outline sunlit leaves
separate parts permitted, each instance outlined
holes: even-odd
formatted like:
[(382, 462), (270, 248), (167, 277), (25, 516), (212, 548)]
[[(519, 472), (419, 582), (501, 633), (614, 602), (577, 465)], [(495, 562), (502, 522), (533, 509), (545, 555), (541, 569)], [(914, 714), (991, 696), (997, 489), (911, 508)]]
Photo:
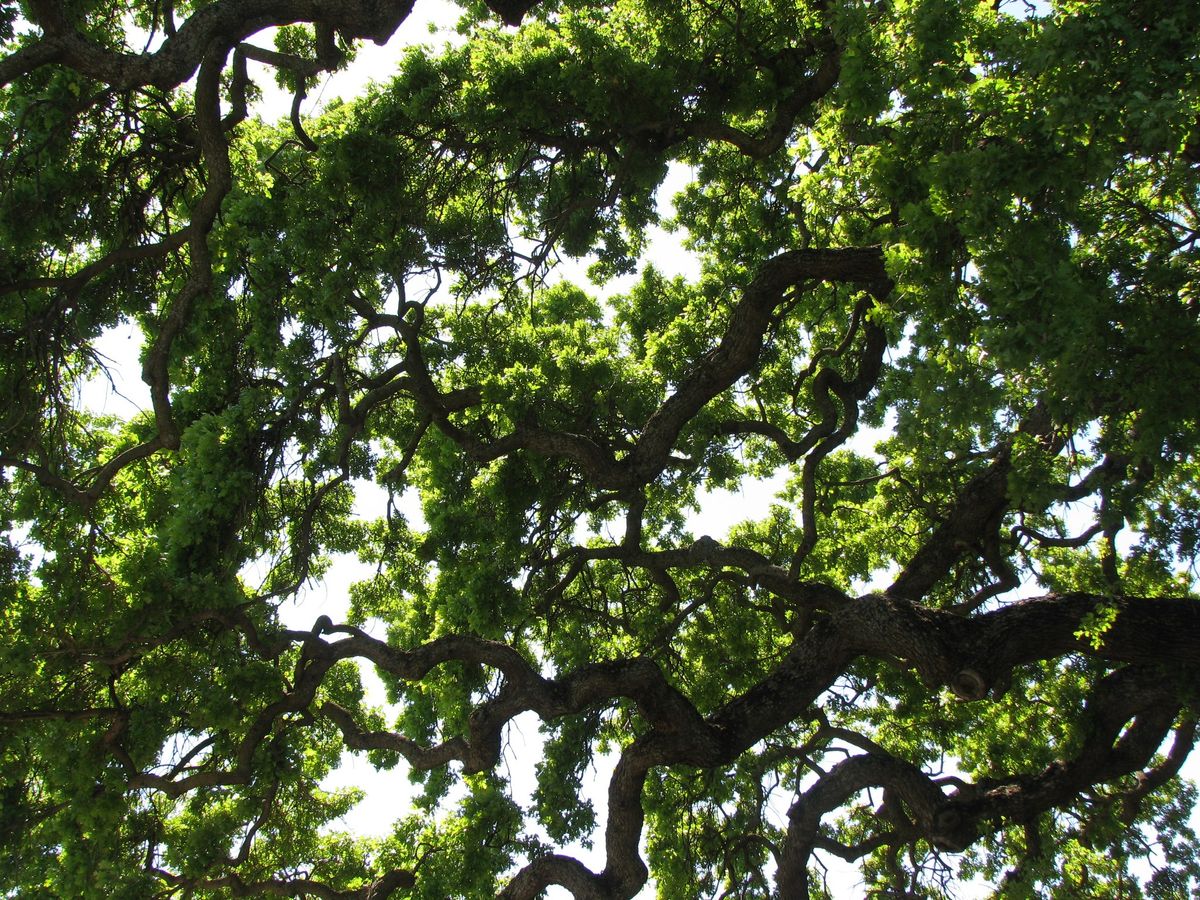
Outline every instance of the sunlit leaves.
[[(938, 796), (922, 801), (851, 783), (815, 833), (861, 859), (868, 891), (941, 898), (978, 873), (1012, 896), (1183, 896), (1200, 876), (1187, 816), (1195, 798), (1148, 749), (1137, 765), (1079, 781), (1020, 820), (979, 814), (976, 850), (955, 856), (932, 826), (952, 796), (991, 808), (1138, 736), (1136, 711), (1097, 749), (1096, 691), (1126, 660), (1103, 658), (1123, 597), (1180, 597), (1193, 588), (1199, 528), (1197, 111), (1197, 12), (1187, 4), (1115, 2), (1027, 6), (946, 1), (553, 4), (536, 7), (516, 29), (475, 3), (451, 48), (410, 48), (362, 99), (331, 103), (298, 128), (239, 116), (239, 79), (225, 57), (259, 20), (239, 22), (235, 3), (175, 3), (178, 35), (188, 15), (238, 22), (199, 48), (221, 72), (212, 109), (196, 108), (204, 89), (82, 74), (95, 58), (139, 72), (130, 23), (169, 43), (164, 4), (77, 4), (63, 21), (89, 43), (15, 75), (0, 95), (0, 337), (3, 647), (0, 651), (0, 885), (23, 896), (148, 895), (362, 889), (398, 866), (415, 897), (491, 896), (519, 867), (637, 819), (627, 851), (644, 848), (662, 896), (769, 896), (801, 805), (843, 759), (890, 760)], [(375, 739), (368, 761), (403, 778), (402, 752), (440, 744), (455, 761), (413, 772), (424, 792), (368, 838), (340, 830), (362, 794), (323, 788), (351, 739), (328, 718), (334, 703)], [(1101, 597), (1068, 631), (1070, 655), (1032, 650), (985, 682), (972, 627), (1034, 586)], [(904, 609), (944, 638), (936, 648), (863, 643), (834, 624), (940, 553)], [(527, 810), (471, 740), (501, 746), (513, 717), (532, 710), (550, 719)], [(293, 622), (291, 602), (349, 553), (374, 571), (348, 588), (347, 621)], [(254, 39), (303, 61), (346, 51), (355, 22), (288, 20)], [(86, 408), (84, 383), (117, 363), (153, 386), (154, 406), (124, 420)], [(646, 238), (665, 209), (664, 175), (690, 172), (669, 224), (699, 258), (699, 279), (670, 278)], [(692, 517), (753, 476), (783, 487), (762, 509), (738, 509), (704, 536)], [(450, 654), (417, 671), (405, 666), (459, 635), (511, 653), (505, 664)], [(623, 755), (608, 823), (583, 795), (607, 753)], [(120, 322), (146, 338), (115, 364), (97, 356), (95, 343)], [(25, 28), (4, 3), (0, 38), (34, 50), (47, 26)], [(818, 262), (848, 250), (875, 262), (872, 276), (831, 274)], [(634, 660), (642, 673), (588, 695), (587, 676)], [(1185, 684), (1161, 727), (1186, 736), (1194, 691)], [(563, 257), (580, 257), (597, 284), (572, 286), (553, 270)], [(818, 261), (775, 284), (772, 261), (792, 250)], [(314, 77), (284, 66), (276, 80), (301, 92)], [(383, 689), (353, 660), (369, 646)], [(611, 872), (638, 866), (609, 847)], [(846, 652), (841, 672), (810, 674)]]

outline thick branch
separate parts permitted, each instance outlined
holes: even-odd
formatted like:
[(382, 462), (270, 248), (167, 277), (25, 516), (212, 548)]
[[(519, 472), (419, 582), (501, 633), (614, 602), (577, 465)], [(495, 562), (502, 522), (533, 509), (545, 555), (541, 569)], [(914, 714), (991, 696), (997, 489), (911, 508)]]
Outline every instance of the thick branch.
[(987, 532), (997, 529), (1007, 505), (1008, 476), (1011, 468), (1010, 453), (1003, 447), (990, 465), (970, 480), (960, 492), (945, 521), (940, 524), (909, 562), (888, 591), (891, 596), (912, 600), (922, 598), (944, 576), (969, 548), (977, 546)]
[[(47, 33), (36, 43), (0, 61), (0, 86), (46, 63), (59, 63), (119, 89), (151, 84), (168, 91), (192, 78), (212, 46), (232, 47), (260, 30), (301, 22), (318, 22), (351, 38), (367, 38), (383, 45), (412, 10), (412, 0), (387, 0), (378, 3), (367, 0), (217, 0), (198, 9), (165, 40), (159, 50), (151, 54), (132, 54), (104, 48), (60, 22), (55, 26), (44, 20), (39, 22)], [(43, 4), (51, 13), (59, 10), (58, 3)]]
[[(633, 449), (621, 460), (587, 436), (546, 430), (534, 425), (519, 425), (510, 435), (488, 443), (452, 423), (420, 350), (420, 312), (413, 324), (402, 327), (408, 351), (405, 365), (412, 376), (414, 397), (444, 433), (482, 463), (519, 450), (568, 458), (578, 465), (597, 489), (625, 492), (651, 482), (669, 466), (678, 435), (706, 404), (755, 367), (772, 321), (772, 315), (793, 288), (810, 280), (854, 284), (883, 297), (891, 288), (884, 266), (882, 253), (877, 247), (788, 251), (769, 260), (742, 293), (719, 345), (696, 361), (673, 394), (649, 417)], [(850, 396), (859, 394), (857, 381), (840, 387)], [(859, 376), (873, 383), (869, 370)]]

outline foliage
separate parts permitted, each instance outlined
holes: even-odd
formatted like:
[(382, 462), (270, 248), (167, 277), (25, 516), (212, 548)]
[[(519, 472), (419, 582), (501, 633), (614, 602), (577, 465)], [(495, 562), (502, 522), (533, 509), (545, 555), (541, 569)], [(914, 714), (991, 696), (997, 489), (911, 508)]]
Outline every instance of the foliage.
[[(1200, 897), (1194, 789), (1177, 776), (1197, 737), (1200, 613), (1194, 592), (1200, 505), (1200, 5), (1149, 0), (1023, 4), (958, 0), (632, 0), (468, 3), (452, 43), (405, 48), (390, 79), (304, 118), (301, 100), (369, 40), (385, 45), (408, 13), (406, 4), (312, 0), (68, 3), (0, 3), (0, 496), (4, 644), (0, 645), (0, 892), (19, 897), (535, 897), (555, 883), (579, 897), (827, 897), (844, 891), (821, 870), (834, 856), (856, 863), (870, 897), (949, 897), (974, 878), (1006, 897)], [(364, 755), (398, 798), (420, 789), (375, 836), (344, 825), (365, 791), (331, 787), (348, 754)], [(757, 484), (776, 492), (773, 504), (716, 535), (694, 534), (697, 511)], [(291, 602), (349, 554), (367, 571), (312, 622), (297, 623)], [(127, 417), (95, 408), (88, 388), (135, 364), (149, 400)], [(541, 720), (541, 758), (505, 768), (510, 723), (523, 713)], [(699, 260), (695, 278), (667, 275), (656, 227), (670, 229)], [(264, 121), (256, 78), (294, 95), (290, 117)], [(127, 360), (102, 355), (118, 327), (142, 338)], [(563, 278), (572, 257), (590, 278)]]

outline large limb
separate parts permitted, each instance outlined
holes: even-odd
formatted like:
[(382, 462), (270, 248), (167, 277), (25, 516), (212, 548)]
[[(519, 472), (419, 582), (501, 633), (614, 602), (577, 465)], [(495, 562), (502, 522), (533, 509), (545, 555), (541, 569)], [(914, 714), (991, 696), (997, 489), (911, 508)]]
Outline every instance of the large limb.
[[(322, 621), (311, 631), (287, 631), (278, 638), (303, 648), (288, 692), (254, 714), (236, 747), (165, 775), (138, 769), (124, 746), (129, 717), (138, 713), (119, 702), (120, 678), (137, 669), (137, 658), (128, 656), (113, 682), (113, 705), (91, 710), (4, 710), (6, 721), (112, 719), (104, 744), (127, 772), (127, 786), (178, 797), (198, 788), (253, 784), (257, 754), (283, 729), (298, 728), (317, 714), (336, 724), (350, 749), (395, 749), (421, 769), (459, 760), (468, 771), (484, 771), (499, 764), (503, 729), (518, 714), (531, 709), (546, 721), (609, 707), (620, 698), (632, 700), (646, 728), (623, 752), (609, 787), (608, 859), (605, 871), (591, 874), (566, 857), (545, 858), (517, 874), (507, 891), (509, 897), (532, 897), (549, 882), (571, 887), (579, 896), (630, 897), (643, 885), (647, 873), (638, 849), (643, 825), (641, 799), (646, 777), (655, 767), (684, 766), (708, 769), (728, 765), (754, 745), (803, 717), (855, 659), (864, 656), (912, 667), (930, 686), (947, 685), (965, 701), (983, 698), (990, 682), (1004, 680), (1015, 667), (1076, 653), (1127, 666), (1102, 680), (1090, 702), (1086, 744), (1075, 760), (1034, 777), (991, 779), (937, 802), (904, 765), (856, 763), (811, 799), (809, 812), (797, 813), (798, 829), (808, 828), (812, 810), (845, 792), (843, 784), (896, 783), (920, 833), (949, 846), (964, 845), (997, 820), (1027, 817), (1069, 800), (1088, 785), (1142, 769), (1173, 724), (1200, 671), (1200, 603), (1188, 598), (1122, 599), (1086, 594), (1046, 595), (972, 617), (926, 608), (902, 599), (876, 594), (846, 601), (817, 619), (764, 679), (704, 717), (653, 661), (638, 659), (593, 663), (553, 678), (542, 675), (525, 656), (507, 645), (466, 635), (449, 636), (405, 651), (355, 629)], [(473, 710), (465, 733), (428, 748), (402, 735), (363, 730), (352, 712), (317, 696), (327, 675), (340, 661), (364, 659), (403, 681), (419, 682), (445, 662), (467, 662), (502, 674), (501, 688)], [(1086, 619), (1104, 607), (1114, 610), (1113, 622), (1098, 641), (1081, 633)], [(283, 645), (269, 647), (247, 634), (272, 659)], [(233, 616), (221, 624), (244, 629), (247, 623)], [(1176, 755), (1177, 766), (1191, 741), (1187, 740)], [(1146, 635), (1172, 635), (1166, 641)]]
[(351, 39), (367, 38), (383, 45), (412, 10), (412, 0), (376, 3), (363, 0), (218, 0), (195, 10), (153, 53), (137, 54), (105, 48), (79, 32), (70, 23), (65, 6), (53, 0), (43, 0), (34, 12), (33, 20), (42, 30), (42, 36), (0, 61), (0, 86), (46, 63), (63, 65), (118, 89), (149, 85), (168, 91), (191, 79), (214, 46), (231, 48), (260, 30), (301, 22), (314, 22), (339, 31)]
[[(543, 679), (519, 654), (497, 645), (466, 638), (439, 641), (411, 653), (398, 652), (360, 634), (328, 646), (334, 655), (363, 655), (393, 673), (417, 678), (437, 661), (459, 657), (502, 668), (507, 682), (498, 695), (471, 715), (471, 734), (424, 751), (400, 736), (360, 731), (347, 712), (327, 705), (324, 710), (342, 729), (350, 747), (398, 749), (419, 767), (459, 759), (472, 769), (496, 765), (501, 727), (526, 708), (551, 717), (603, 706), (620, 696), (633, 698), (651, 730), (626, 747), (609, 788), (608, 861), (605, 871), (586, 877), (578, 863), (566, 857), (549, 858), (521, 871), (509, 886), (506, 897), (531, 897), (551, 882), (573, 887), (578, 896), (630, 897), (647, 877), (638, 850), (642, 827), (641, 794), (647, 774), (657, 766), (685, 765), (707, 768), (728, 764), (756, 743), (802, 715), (856, 656), (903, 660), (932, 684), (947, 684), (965, 700), (978, 699), (984, 672), (997, 679), (1017, 666), (1074, 652), (1135, 665), (1104, 682), (1094, 699), (1094, 745), (1064, 777), (1052, 771), (1013, 790), (1010, 779), (936, 804), (931, 789), (920, 788), (911, 765), (858, 763), (838, 778), (858, 782), (875, 777), (904, 780), (903, 794), (920, 800), (919, 829), (948, 847), (984, 821), (1060, 804), (1076, 794), (1088, 776), (1103, 780), (1143, 767), (1173, 722), (1183, 695), (1200, 666), (1200, 650), (1190, 638), (1200, 621), (1200, 605), (1188, 598), (1121, 601), (1109, 632), (1098, 646), (1079, 635), (1084, 619), (1112, 598), (1080, 594), (1041, 597), (972, 619), (876, 594), (850, 601), (809, 629), (769, 677), (703, 719), (648, 661), (590, 666), (557, 680)], [(1165, 647), (1144, 637), (1148, 623), (1181, 637)], [(1191, 675), (1173, 683), (1152, 674), (1159, 663)], [(1121, 725), (1133, 717), (1137, 726), (1113, 743)], [(834, 797), (841, 789), (837, 784), (822, 790)], [(987, 804), (971, 806), (983, 795)]]
[[(1066, 805), (1086, 789), (1136, 773), (1140, 783), (1160, 777), (1160, 768), (1146, 769), (1180, 713), (1180, 694), (1155, 667), (1128, 666), (1106, 675), (1094, 688), (1084, 713), (1084, 743), (1071, 759), (1057, 761), (1038, 774), (993, 776), (973, 784), (959, 779), (938, 779), (876, 746), (835, 766), (803, 793), (790, 810), (787, 840), (778, 876), (781, 896), (808, 896), (808, 866), (814, 849), (829, 850), (852, 860), (883, 846), (907, 845), (922, 837), (937, 849), (960, 853), (983, 835), (1007, 826), (1029, 824), (1047, 811)], [(888, 827), (853, 847), (841, 846), (818, 834), (823, 816), (869, 787), (884, 788), (886, 815), (875, 817)], [(1180, 763), (1195, 740), (1193, 721), (1180, 728), (1173, 753)]]
[[(707, 404), (755, 367), (776, 310), (796, 287), (812, 281), (852, 284), (882, 296), (891, 289), (879, 248), (817, 249), (785, 251), (764, 263), (757, 276), (744, 288), (719, 343), (695, 362), (675, 390), (647, 420), (631, 450), (620, 459), (588, 436), (548, 430), (533, 424), (521, 424), (505, 436), (487, 442), (451, 421), (449, 409), (443, 404), (422, 353), (418, 319), (402, 328), (407, 348), (406, 366), (413, 380), (413, 396), (440, 429), (477, 461), (486, 462), (519, 450), (570, 459), (597, 489), (627, 492), (651, 482), (671, 465), (674, 446), (685, 425)], [(855, 384), (844, 387), (857, 395)]]

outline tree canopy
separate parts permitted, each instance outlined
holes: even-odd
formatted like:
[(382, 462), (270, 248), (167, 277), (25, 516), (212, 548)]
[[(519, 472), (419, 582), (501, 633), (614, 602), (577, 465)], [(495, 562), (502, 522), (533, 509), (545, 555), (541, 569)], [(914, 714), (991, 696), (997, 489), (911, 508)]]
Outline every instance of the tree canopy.
[[(1194, 897), (1200, 889), (1192, 787), (1177, 776), (1194, 743), (1200, 702), (1200, 605), (1194, 597), (1200, 507), (1200, 4), (1159, 0), (996, 0), (470, 0), (453, 43), (407, 48), (390, 78), (306, 118), (301, 102), (366, 41), (389, 42), (413, 0), (5, 0), (0, 5), (0, 492), (3, 640), (0, 644), (0, 892), (9, 897), (534, 898), (556, 884), (578, 898), (828, 897), (827, 860), (853, 861), (871, 897), (947, 897), (972, 880), (1008, 897)], [(349, 752), (418, 791), (381, 836), (350, 833), (341, 820), (362, 794), (322, 786)], [(286, 606), (344, 553), (371, 567), (348, 591), (346, 615), (289, 627)], [(770, 509), (719, 534), (695, 534), (694, 514), (717, 492), (764, 479), (780, 489)], [(533, 712), (545, 737), (531, 798), (515, 796), (502, 757), (511, 722)], [(139, 367), (151, 400), (128, 417), (85, 403), (84, 386), (123, 365)], [(673, 229), (700, 262), (694, 279), (664, 273), (649, 238), (658, 225)], [(267, 122), (255, 104), (270, 78), (295, 97), (291, 117)], [(143, 335), (138, 360), (109, 360), (97, 347), (117, 327)], [(603, 817), (588, 799), (589, 771), (614, 757)], [(557, 272), (571, 258), (591, 267), (573, 283)], [(386, 687), (386, 703), (366, 696), (372, 670)], [(367, 516), (362, 495), (388, 498)]]

